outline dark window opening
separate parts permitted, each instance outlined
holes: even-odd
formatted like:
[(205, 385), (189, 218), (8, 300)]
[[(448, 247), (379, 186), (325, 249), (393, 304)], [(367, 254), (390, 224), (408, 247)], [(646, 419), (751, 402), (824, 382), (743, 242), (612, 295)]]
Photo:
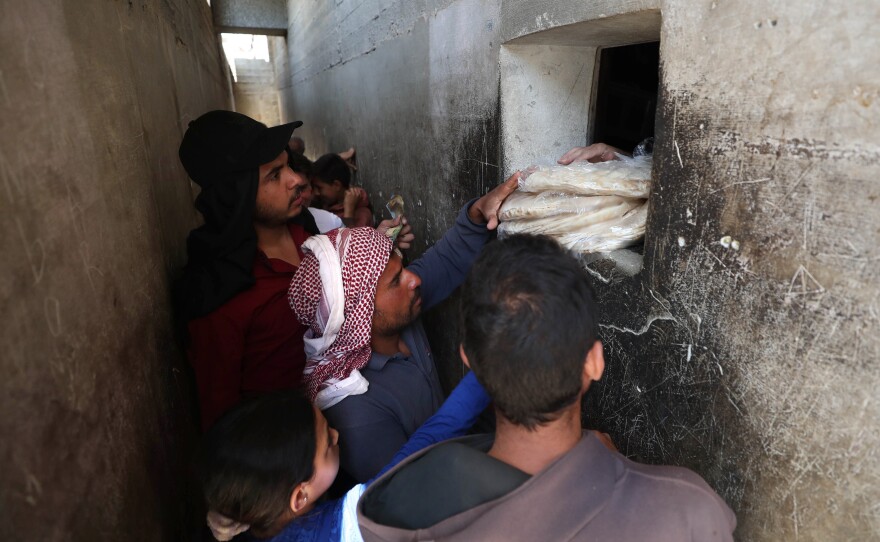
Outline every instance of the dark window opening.
[(654, 135), (654, 129), (659, 80), (659, 41), (641, 44), (601, 49), (600, 53), (598, 80), (596, 92), (593, 142), (603, 142), (629, 152), (644, 139)]

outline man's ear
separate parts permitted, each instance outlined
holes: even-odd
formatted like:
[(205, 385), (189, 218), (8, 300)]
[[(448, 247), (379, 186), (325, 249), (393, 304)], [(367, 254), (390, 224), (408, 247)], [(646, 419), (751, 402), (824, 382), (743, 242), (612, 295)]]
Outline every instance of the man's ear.
[(343, 184), (340, 180), (336, 179), (331, 183), (335, 189), (342, 189), (344, 190), (345, 188)]
[(585, 393), (590, 386), (591, 382), (600, 380), (605, 368), (605, 364), (603, 350), (602, 341), (596, 340), (588, 352), (584, 362), (582, 377), (582, 392)]
[(471, 369), (470, 363), (465, 352), (463, 348), (463, 344), (460, 343), (459, 347), (459, 351), (460, 357), (463, 363), (470, 369)]
[(294, 515), (299, 515), (309, 503), (309, 499), (306, 482), (302, 482), (295, 487), (290, 496), (290, 508)]

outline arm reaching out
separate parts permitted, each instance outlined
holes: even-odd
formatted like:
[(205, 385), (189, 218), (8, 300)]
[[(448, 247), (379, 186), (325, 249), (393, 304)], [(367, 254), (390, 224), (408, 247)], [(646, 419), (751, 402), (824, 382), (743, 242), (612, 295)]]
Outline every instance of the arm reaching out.
[(562, 165), (568, 165), (576, 161), (587, 161), (592, 163), (608, 161), (615, 159), (615, 153), (626, 155), (630, 154), (615, 147), (602, 143), (595, 143), (586, 147), (577, 147), (573, 148), (560, 157), (557, 162)]
[(476, 201), (468, 210), (468, 216), (474, 224), (486, 224), (487, 230), (494, 230), (497, 226), (499, 222), (498, 217), (498, 211), (506, 198), (517, 188), (519, 179), (521, 174), (517, 171), (501, 184)]
[(453, 227), (448, 230), (440, 240), (426, 251), (424, 255), (408, 266), (409, 270), (417, 274), (422, 281), (423, 310), (427, 310), (449, 296), (462, 282), (467, 272), (489, 238), (491, 230), (498, 226), (498, 212), (505, 198), (517, 188), (520, 174), (517, 172), (484, 196), (469, 203), (459, 214)]

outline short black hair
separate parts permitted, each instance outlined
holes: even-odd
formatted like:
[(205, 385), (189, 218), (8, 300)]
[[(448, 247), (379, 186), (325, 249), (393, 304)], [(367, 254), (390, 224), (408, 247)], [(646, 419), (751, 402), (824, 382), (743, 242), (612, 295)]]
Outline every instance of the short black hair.
[(294, 172), (308, 176), (312, 174), (313, 162), (303, 155), (288, 149), (288, 165)]
[(316, 448), (316, 422), (313, 407), (300, 390), (287, 390), (262, 396), (237, 406), (209, 429), (204, 440), (201, 461), (203, 492), (208, 507), (239, 522), (248, 524), (257, 531), (272, 532), (277, 529), (277, 523), (289, 508), (291, 494), (297, 485), (313, 477)]
[(554, 414), (575, 402), (580, 396), (584, 361), (596, 338), (596, 312), (590, 280), (578, 259), (548, 236), (513, 235), (488, 245), (472, 267), (463, 287), (461, 312), (463, 335), (462, 345), (471, 367), (500, 412), (513, 423), (531, 429), (554, 419)]
[(351, 178), (351, 171), (347, 163), (338, 154), (330, 153), (322, 156), (313, 163), (312, 174), (318, 180), (327, 183), (331, 183), (335, 180), (339, 180), (345, 189), (349, 187)]

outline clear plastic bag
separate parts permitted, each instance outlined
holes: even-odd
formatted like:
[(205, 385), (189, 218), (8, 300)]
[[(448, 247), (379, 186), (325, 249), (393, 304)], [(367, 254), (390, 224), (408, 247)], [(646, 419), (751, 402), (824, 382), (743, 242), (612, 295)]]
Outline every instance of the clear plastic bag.
[(608, 252), (626, 247), (634, 244), (642, 238), (645, 232), (648, 207), (647, 201), (634, 208), (625, 215), (607, 222), (597, 224), (561, 235), (554, 237), (564, 246), (576, 252), (587, 253)]
[(576, 162), (567, 166), (539, 166), (529, 170), (519, 180), (519, 191), (534, 193), (547, 192), (561, 192), (582, 196), (613, 195), (635, 198), (647, 198), (650, 192), (651, 156), (641, 156), (634, 158), (618, 155), (618, 159), (600, 163)]
[[(554, 236), (560, 236), (589, 230), (606, 226), (611, 227), (611, 224), (625, 216), (631, 211), (643, 204), (644, 200), (614, 197), (616, 201), (601, 206), (591, 211), (578, 214), (559, 214), (527, 220), (518, 220), (503, 222), (499, 225), (499, 234), (507, 235), (518, 233), (544, 234)], [(589, 200), (603, 198), (602, 196), (585, 198)]]
[(519, 233), (545, 234), (556, 238), (563, 246), (584, 254), (613, 251), (634, 244), (644, 235), (647, 215), (647, 198), (650, 192), (651, 155), (642, 154), (634, 158), (618, 156), (618, 160), (596, 163), (578, 162), (568, 166), (538, 166), (531, 168), (520, 178), (518, 190), (508, 197), (499, 211), (499, 236), (504, 236)]
[(531, 193), (516, 191), (505, 200), (499, 212), (499, 220), (503, 222), (553, 217), (558, 215), (585, 214), (596, 212), (608, 207), (614, 206), (624, 202), (641, 203), (640, 199), (627, 198), (619, 196), (582, 196), (556, 192)]

